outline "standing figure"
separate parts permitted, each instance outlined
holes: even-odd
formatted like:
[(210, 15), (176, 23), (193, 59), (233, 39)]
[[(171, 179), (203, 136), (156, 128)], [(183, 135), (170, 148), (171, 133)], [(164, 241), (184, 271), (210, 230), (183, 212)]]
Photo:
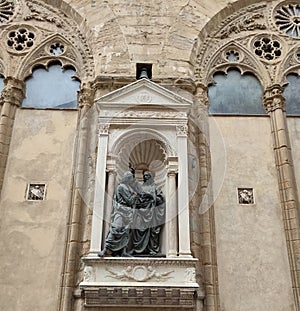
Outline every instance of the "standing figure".
[(136, 182), (133, 173), (128, 171), (124, 173), (123, 179), (121, 181), (118, 185), (115, 192), (113, 200), (113, 209), (111, 217), (111, 222), (109, 231), (105, 241), (104, 249), (98, 253), (98, 257), (102, 257), (106, 255), (117, 256), (129, 256), (127, 252), (127, 248), (129, 240), (130, 234), (130, 230), (133, 219), (133, 209), (138, 199), (137, 193), (132, 189), (135, 189)]
[(158, 189), (150, 171), (145, 171), (143, 175), (143, 180), (144, 182), (141, 186), (141, 192), (139, 195), (139, 201), (136, 203), (133, 216), (131, 249), (130, 253), (133, 255), (137, 255), (154, 256), (160, 254), (160, 234), (162, 226), (165, 221), (165, 199), (160, 189)]

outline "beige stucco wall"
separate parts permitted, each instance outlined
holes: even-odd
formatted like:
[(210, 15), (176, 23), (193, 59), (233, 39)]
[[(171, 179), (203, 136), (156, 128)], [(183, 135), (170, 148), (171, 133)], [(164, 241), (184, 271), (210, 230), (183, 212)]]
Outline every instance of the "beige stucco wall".
[[(219, 154), (215, 154), (223, 141), (225, 148), (225, 158), (223, 157), (225, 173), (221, 189), (216, 199), (215, 204), (216, 238), (220, 297), (222, 311), (286, 311), (294, 310), (288, 259), (277, 183), (269, 121), (269, 117), (219, 117), (210, 117), (210, 124), (212, 129), (211, 144), (213, 156), (218, 158)], [(255, 205), (238, 205), (237, 191), (238, 187), (254, 188), (255, 200)], [(214, 173), (218, 178), (223, 174)]]
[[(3, 191), (1, 200), (0, 221), (0, 247), (1, 251), (0, 260), (0, 292), (1, 310), (19, 311), (46, 310), (57, 310), (57, 305), (62, 267), (68, 210), (70, 206), (70, 196), (72, 165), (76, 123), (77, 111), (43, 111), (22, 109), (17, 111)], [(47, 195), (45, 201), (35, 202), (25, 201), (26, 185), (30, 182), (45, 182), (47, 186)]]
[(292, 154), (295, 172), (295, 175), (298, 188), (298, 194), (299, 196), (300, 186), (300, 118), (298, 117), (288, 117), (287, 120), (288, 127), (291, 145), (292, 147)]

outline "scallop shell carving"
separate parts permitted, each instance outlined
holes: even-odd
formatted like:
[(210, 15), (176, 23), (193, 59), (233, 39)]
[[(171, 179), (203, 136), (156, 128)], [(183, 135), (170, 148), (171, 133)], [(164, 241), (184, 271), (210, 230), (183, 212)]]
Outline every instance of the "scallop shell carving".
[(129, 170), (129, 163), (133, 164), (136, 168), (136, 176), (137, 180), (142, 181), (142, 172), (147, 170), (151, 171), (154, 177), (156, 184), (159, 186), (163, 185), (166, 174), (165, 162), (166, 158), (166, 154), (164, 149), (160, 142), (151, 138), (146, 140), (128, 143), (122, 148), (119, 156), (118, 171), (118, 177), (121, 178), (124, 172)]

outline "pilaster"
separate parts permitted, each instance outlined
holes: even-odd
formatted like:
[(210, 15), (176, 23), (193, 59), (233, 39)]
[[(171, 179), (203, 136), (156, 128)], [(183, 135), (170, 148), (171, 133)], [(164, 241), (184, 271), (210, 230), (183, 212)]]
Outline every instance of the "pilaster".
[(200, 170), (199, 193), (201, 204), (201, 208), (197, 211), (200, 215), (200, 223), (201, 230), (200, 234), (201, 238), (201, 258), (203, 273), (203, 279), (205, 295), (204, 303), (206, 311), (216, 311), (220, 309), (218, 282), (216, 243), (214, 206), (212, 204), (213, 200), (211, 200), (212, 195), (212, 190), (209, 186), (211, 177), (209, 142), (209, 129), (208, 110), (209, 106), (208, 93), (207, 94), (208, 88), (200, 83), (196, 83), (197, 88), (195, 92), (193, 106), (193, 119), (199, 129), (198, 146)]
[(0, 100), (1, 105), (0, 122), (0, 194), (1, 192), (6, 166), (10, 144), (14, 121), (17, 107), (20, 107), (22, 102), (25, 95), (25, 86), (24, 82), (15, 78), (11, 77), (4, 78), (4, 86)]
[(285, 106), (285, 99), (283, 95), (283, 88), (279, 85), (274, 85), (266, 88), (264, 95), (264, 108), (270, 117), (272, 137), (273, 137), (273, 146), (279, 186), (280, 195), (286, 239), (288, 252), (294, 297), (295, 303), (297, 310), (300, 310), (300, 231), (299, 206), (299, 202), (296, 185), (289, 135), (286, 121)]
[(79, 108), (77, 130), (78, 134), (76, 140), (75, 149), (74, 173), (73, 177), (72, 196), (68, 224), (68, 233), (66, 241), (66, 245), (64, 263), (62, 274), (62, 283), (60, 295), (60, 302), (59, 309), (64, 311), (73, 310), (73, 305), (74, 291), (76, 284), (76, 279), (79, 265), (81, 246), (83, 237), (81, 236), (82, 228), (84, 225), (82, 218), (82, 210), (84, 205), (82, 194), (87, 147), (88, 128), (87, 130), (88, 117), (87, 113), (94, 102), (94, 91), (90, 84), (83, 84), (80, 91), (78, 93), (78, 104)]

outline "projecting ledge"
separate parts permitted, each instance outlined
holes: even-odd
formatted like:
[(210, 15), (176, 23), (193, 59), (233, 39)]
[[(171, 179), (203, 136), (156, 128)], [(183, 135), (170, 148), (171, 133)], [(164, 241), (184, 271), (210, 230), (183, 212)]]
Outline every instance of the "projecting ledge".
[(197, 259), (163, 258), (139, 258), (135, 257), (131, 258), (109, 257), (104, 258), (90, 257), (85, 257), (83, 260), (85, 264), (84, 275), (84, 281), (79, 285), (83, 292), (86, 306), (99, 306), (97, 305), (116, 306), (122, 305), (131, 306), (156, 306), (194, 308), (195, 302), (196, 291), (200, 287), (196, 282), (196, 267)]

